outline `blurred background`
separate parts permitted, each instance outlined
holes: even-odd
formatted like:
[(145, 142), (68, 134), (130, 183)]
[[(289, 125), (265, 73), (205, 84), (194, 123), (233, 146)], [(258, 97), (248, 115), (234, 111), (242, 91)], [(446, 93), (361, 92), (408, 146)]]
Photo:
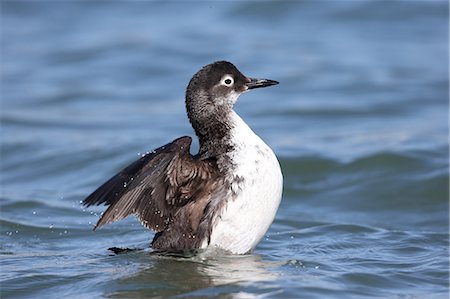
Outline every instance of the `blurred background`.
[[(305, 294), (305, 298), (402, 297), (448, 298), (449, 188), (448, 184), (449, 8), (448, 1), (301, 1), (172, 1), (168, 2), (94, 1), (1, 1), (1, 202), (0, 269), (2, 297), (129, 297), (178, 296), (191, 298), (216, 296), (235, 297), (287, 297)], [(195, 135), (185, 115), (184, 92), (190, 77), (203, 66), (217, 60), (231, 60), (245, 75), (280, 80), (280, 85), (242, 95), (234, 109), (276, 153), (282, 166), (285, 180), (283, 201), (274, 223), (255, 253), (246, 256), (209, 259), (163, 259), (149, 255), (147, 251), (120, 256), (108, 256), (108, 246), (147, 247), (153, 235), (132, 218), (91, 232), (102, 208), (84, 210), (79, 202), (114, 173), (144, 153), (183, 135)]]

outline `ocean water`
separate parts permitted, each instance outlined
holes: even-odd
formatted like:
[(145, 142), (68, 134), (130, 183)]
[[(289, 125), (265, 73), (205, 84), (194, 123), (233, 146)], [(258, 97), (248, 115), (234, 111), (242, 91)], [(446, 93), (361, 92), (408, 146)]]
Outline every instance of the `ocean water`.
[[(197, 2), (7, 1), (1, 1), (1, 127), (0, 298), (327, 298), (449, 298), (449, 194), (448, 99), (449, 95), (448, 54), (448, 1), (249, 1)], [(143, 228), (134, 217), (91, 231), (103, 208), (83, 208), (79, 203), (109, 177), (143, 153), (183, 135), (194, 135), (184, 111), (184, 90), (191, 76), (202, 66), (221, 59), (231, 60), (247, 76), (264, 77), (280, 81), (279, 85), (241, 95), (235, 109), (274, 150), (280, 161), (285, 179), (283, 198), (274, 223), (254, 252), (241, 256), (226, 255), (182, 257), (156, 256), (148, 247), (154, 233)], [(113, 246), (145, 249), (115, 256), (106, 249)]]

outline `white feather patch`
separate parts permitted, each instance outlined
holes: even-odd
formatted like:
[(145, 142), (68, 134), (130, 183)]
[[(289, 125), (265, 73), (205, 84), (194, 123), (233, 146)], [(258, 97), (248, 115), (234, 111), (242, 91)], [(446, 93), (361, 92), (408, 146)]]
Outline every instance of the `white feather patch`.
[(233, 173), (234, 179), (231, 183), (231, 191), (235, 196), (235, 200), (230, 200), (217, 217), (212, 232), (209, 246), (218, 247), (236, 254), (243, 254), (253, 250), (264, 236), (273, 220), (281, 200), (283, 180), (279, 162), (272, 151), (248, 126), (236, 113), (232, 112), (234, 127), (231, 133), (234, 151), (229, 154), (229, 158), (236, 166)]

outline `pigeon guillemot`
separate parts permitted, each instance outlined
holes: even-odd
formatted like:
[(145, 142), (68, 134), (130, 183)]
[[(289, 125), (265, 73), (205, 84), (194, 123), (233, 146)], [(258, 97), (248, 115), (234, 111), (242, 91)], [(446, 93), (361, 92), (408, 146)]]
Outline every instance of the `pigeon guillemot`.
[(225, 61), (218, 61), (204, 67), (192, 77), (186, 91), (186, 107), (189, 120), (199, 140), (200, 147), (198, 155), (190, 155), (191, 136), (182, 137), (147, 154), (118, 173), (101, 186), (84, 200), (83, 204), (87, 206), (104, 204), (108, 207), (99, 220), (94, 229), (111, 222), (120, 220), (132, 214), (136, 215), (144, 226), (156, 232), (151, 247), (157, 251), (174, 251), (197, 250), (217, 247), (235, 254), (243, 254), (253, 250), (264, 236), (274, 218), (281, 199), (283, 179), (279, 163), (273, 152), (232, 109), (241, 94), (251, 89), (276, 85), (277, 81), (265, 79), (256, 79), (245, 77), (232, 63)]

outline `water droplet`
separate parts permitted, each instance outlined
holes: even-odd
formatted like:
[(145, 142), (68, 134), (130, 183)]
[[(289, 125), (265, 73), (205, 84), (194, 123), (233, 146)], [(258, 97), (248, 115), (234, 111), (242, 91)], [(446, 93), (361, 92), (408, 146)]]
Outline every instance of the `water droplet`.
[(318, 269), (319, 269), (319, 266), (316, 266), (313, 268)]
[(294, 260), (290, 260), (289, 259), (288, 264), (295, 266), (296, 268), (301, 267), (303, 267), (303, 263), (301, 261), (293, 259)]
[(53, 229), (54, 225), (52, 224), (48, 227), (51, 229)]
[(34, 214), (32, 215), (36, 215), (36, 211), (31, 212)]
[(127, 182), (124, 182), (123, 185), (124, 188), (128, 187), (127, 186)]

